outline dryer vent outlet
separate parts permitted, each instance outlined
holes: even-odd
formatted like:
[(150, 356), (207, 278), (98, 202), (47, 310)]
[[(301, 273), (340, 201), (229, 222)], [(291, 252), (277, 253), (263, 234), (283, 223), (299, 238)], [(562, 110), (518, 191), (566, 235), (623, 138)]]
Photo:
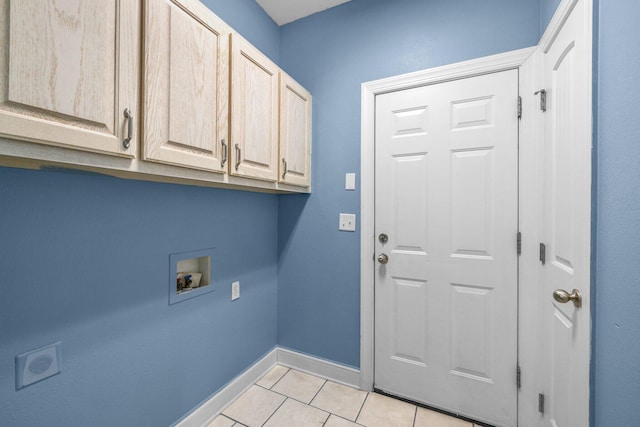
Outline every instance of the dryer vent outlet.
[(61, 341), (53, 344), (34, 350), (16, 356), (16, 390), (20, 389), (55, 375), (61, 372)]

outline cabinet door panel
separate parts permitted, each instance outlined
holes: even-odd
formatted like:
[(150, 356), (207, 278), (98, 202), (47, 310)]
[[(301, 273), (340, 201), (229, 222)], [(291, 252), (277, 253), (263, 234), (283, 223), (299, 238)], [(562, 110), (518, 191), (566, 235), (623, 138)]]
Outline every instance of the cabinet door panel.
[(151, 0), (146, 3), (145, 50), (145, 118), (144, 159), (164, 163), (217, 172), (221, 172), (227, 155), (223, 150), (222, 140), (226, 140), (228, 109), (228, 31), (226, 25), (208, 10), (188, 8), (198, 6), (193, 2), (177, 2), (165, 0)]
[[(55, 112), (105, 126), (112, 132), (114, 113), (106, 101), (113, 97), (115, 80), (114, 62), (113, 45), (107, 46), (115, 40), (115, 27), (106, 24), (115, 20), (114, 2), (98, 2), (94, 5), (80, 0), (73, 2), (53, 2), (30, 0), (10, 2), (10, 51), (8, 101), (37, 109)], [(22, 54), (30, 51), (29, 55)]]
[(311, 133), (311, 114), (312, 102), (311, 95), (301, 86), (285, 73), (281, 73), (280, 126), (280, 182), (302, 186), (310, 186)]
[(137, 79), (139, 43), (139, 2), (110, 0), (91, 2), (79, 0), (0, 0), (1, 15), (9, 18), (0, 35), (0, 135), (28, 141), (66, 146), (133, 157), (136, 151), (135, 138), (128, 150), (122, 146), (126, 125), (123, 110), (128, 107), (135, 118), (137, 105)]
[(277, 66), (242, 38), (233, 34), (232, 110), (232, 164), (231, 168), (232, 174), (277, 182), (278, 126), (278, 102), (279, 70)]

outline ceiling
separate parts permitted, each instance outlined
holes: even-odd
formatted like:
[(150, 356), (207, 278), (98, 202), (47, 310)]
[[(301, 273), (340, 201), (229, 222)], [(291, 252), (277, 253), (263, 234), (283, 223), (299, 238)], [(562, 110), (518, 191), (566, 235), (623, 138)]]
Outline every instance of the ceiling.
[(350, 1), (351, 0), (256, 0), (257, 2), (276, 23), (280, 26), (313, 14)]

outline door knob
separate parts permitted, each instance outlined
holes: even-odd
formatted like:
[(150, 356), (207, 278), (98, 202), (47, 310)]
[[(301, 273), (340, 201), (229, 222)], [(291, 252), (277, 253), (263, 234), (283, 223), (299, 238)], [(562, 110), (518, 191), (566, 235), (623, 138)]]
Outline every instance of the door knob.
[(377, 259), (379, 263), (383, 264), (383, 265), (388, 263), (389, 258), (388, 257), (386, 254), (383, 253), (379, 255)]
[(562, 289), (557, 289), (559, 290), (554, 291), (553, 296), (556, 301), (562, 303), (566, 303), (570, 301), (573, 301), (574, 306), (578, 308), (582, 307), (582, 297), (580, 293), (577, 289), (573, 289), (572, 293), (570, 294), (566, 291)]

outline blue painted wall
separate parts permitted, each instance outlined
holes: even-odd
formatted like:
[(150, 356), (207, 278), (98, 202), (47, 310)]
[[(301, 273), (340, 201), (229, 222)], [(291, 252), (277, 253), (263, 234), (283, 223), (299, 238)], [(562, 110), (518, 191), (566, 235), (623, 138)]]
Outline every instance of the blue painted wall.
[(255, 0), (199, 0), (212, 10), (222, 19), (273, 61), (278, 63), (280, 46), (279, 42), (280, 34), (280, 29), (275, 23), (262, 9)]
[[(15, 426), (54, 425), (67, 426), (168, 425), (177, 420), (276, 345), (277, 239), (277, 196), (125, 180), (106, 177), (0, 168), (0, 198), (3, 202), (0, 225), (0, 269), (3, 273), (0, 317), (0, 424)], [(173, 305), (168, 306), (169, 254), (211, 247), (217, 247), (213, 268), (217, 291)], [(18, 391), (14, 387), (14, 356), (57, 340), (63, 341), (63, 374)], [(240, 279), (243, 297), (236, 302), (230, 302), (230, 283)]]
[[(277, 344), (277, 196), (244, 192), (124, 180), (101, 176), (0, 168), (0, 283), (0, 426), (167, 426), (177, 421)], [(218, 248), (213, 263), (216, 291), (175, 305), (168, 306), (169, 254), (211, 247)], [(253, 0), (210, 1), (209, 6), (276, 61), (279, 48), (279, 30)], [(56, 341), (62, 341), (62, 374), (18, 391), (14, 390), (14, 356)], [(241, 299), (230, 302), (230, 285), (233, 280), (241, 281)]]
[(360, 191), (344, 191), (345, 172), (360, 172), (360, 84), (366, 81), (535, 45), (539, 37), (539, 0), (494, 0), (479, 2), (475, 0), (440, 1), (430, 0), (355, 0), (343, 5), (282, 27), (280, 58), (282, 67), (313, 94), (313, 192), (311, 196), (279, 197), (279, 339), (280, 345), (352, 366), (359, 366), (360, 314), (359, 276), (360, 256), (360, 233), (338, 232), (338, 213), (343, 212), (360, 213)]
[(640, 173), (640, 130), (636, 124), (640, 106), (640, 42), (640, 26), (640, 3), (636, 0), (599, 1), (598, 85), (599, 89), (598, 107), (597, 244), (597, 257), (595, 345), (595, 426), (640, 426), (640, 412), (637, 407), (640, 400), (640, 291)]
[(542, 35), (553, 16), (558, 7), (562, 0), (540, 0), (540, 35)]

